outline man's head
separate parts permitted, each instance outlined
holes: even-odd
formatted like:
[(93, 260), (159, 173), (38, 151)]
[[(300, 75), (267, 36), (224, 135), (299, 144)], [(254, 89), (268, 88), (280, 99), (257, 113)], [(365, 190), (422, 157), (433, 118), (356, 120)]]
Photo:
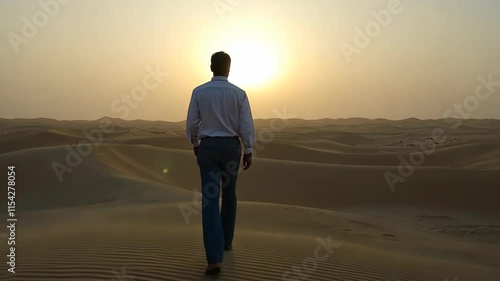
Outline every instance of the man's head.
[(228, 77), (229, 75), (231, 63), (231, 59), (229, 55), (227, 53), (223, 52), (217, 52), (212, 55), (211, 60), (211, 71), (213, 72), (214, 76), (223, 76)]

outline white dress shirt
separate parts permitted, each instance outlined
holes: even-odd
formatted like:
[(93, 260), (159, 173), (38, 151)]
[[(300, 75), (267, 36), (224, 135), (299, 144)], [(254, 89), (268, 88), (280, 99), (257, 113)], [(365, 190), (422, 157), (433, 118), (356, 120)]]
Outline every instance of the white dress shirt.
[(248, 154), (252, 152), (252, 147), (254, 139), (254, 127), (250, 105), (246, 92), (228, 81), (227, 77), (221, 76), (214, 76), (212, 80), (194, 89), (192, 95), (188, 111), (186, 126), (187, 134), (194, 148), (200, 145), (200, 139), (207, 137), (240, 137), (244, 146), (244, 153)]

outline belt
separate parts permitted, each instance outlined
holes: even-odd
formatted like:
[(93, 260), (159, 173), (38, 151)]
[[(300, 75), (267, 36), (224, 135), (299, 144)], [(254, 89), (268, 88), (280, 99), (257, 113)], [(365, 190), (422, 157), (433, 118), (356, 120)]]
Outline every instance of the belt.
[(240, 138), (237, 136), (228, 137), (216, 136), (212, 136), (214, 137), (210, 136), (205, 136), (200, 138), (203, 140), (204, 139), (209, 139), (224, 138)]

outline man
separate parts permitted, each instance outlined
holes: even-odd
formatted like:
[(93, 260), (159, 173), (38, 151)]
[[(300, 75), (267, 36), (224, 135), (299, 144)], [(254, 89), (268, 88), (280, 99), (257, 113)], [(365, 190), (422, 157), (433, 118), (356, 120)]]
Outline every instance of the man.
[[(224, 52), (219, 52), (212, 55), (211, 60), (211, 70), (213, 74), (211, 81), (194, 89), (192, 95), (188, 111), (186, 130), (193, 147), (200, 170), (202, 187), (202, 219), (204, 243), (208, 265), (205, 272), (209, 275), (215, 275), (220, 273), (224, 254), (224, 250), (228, 251), (232, 249), (232, 242), (234, 234), (237, 202), (235, 191), (237, 178), (241, 159), (241, 147), (240, 138), (244, 145), (243, 170), (247, 170), (252, 165), (252, 147), (254, 136), (254, 128), (249, 101), (245, 91), (232, 84), (228, 80), (231, 62), (230, 56)], [(219, 215), (219, 193), (222, 188), (222, 207)]]

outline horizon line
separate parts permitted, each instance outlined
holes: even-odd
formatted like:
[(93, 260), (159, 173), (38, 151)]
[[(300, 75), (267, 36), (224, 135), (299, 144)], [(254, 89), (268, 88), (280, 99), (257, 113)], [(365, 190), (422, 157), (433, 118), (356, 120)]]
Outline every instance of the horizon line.
[[(415, 117), (410, 117), (402, 119), (391, 119), (379, 117), (378, 118), (358, 117), (350, 117), (328, 118), (330, 117), (322, 118), (311, 119), (303, 118), (278, 118), (253, 118), (254, 121), (259, 120), (271, 120), (275, 119), (284, 120), (294, 120), (309, 121), (340, 120), (352, 120), (359, 119), (373, 121), (377, 120), (390, 121), (405, 121), (412, 120), (425, 121), (448, 120), (489, 120), (500, 121), (500, 119), (491, 117), (492, 118), (454, 118), (450, 117), (446, 118), (433, 118), (423, 119)], [(35, 117), (29, 118), (25, 117), (9, 118), (0, 117), (0, 120), (37, 120), (42, 119), (61, 122), (77, 122), (75, 121), (91, 122), (98, 121), (104, 119), (119, 120), (129, 122), (139, 121), (150, 122), (160, 122), (177, 123), (186, 122), (186, 119), (178, 121), (158, 120), (136, 119), (125, 119), (105, 116), (95, 119), (58, 119), (47, 117)]]

